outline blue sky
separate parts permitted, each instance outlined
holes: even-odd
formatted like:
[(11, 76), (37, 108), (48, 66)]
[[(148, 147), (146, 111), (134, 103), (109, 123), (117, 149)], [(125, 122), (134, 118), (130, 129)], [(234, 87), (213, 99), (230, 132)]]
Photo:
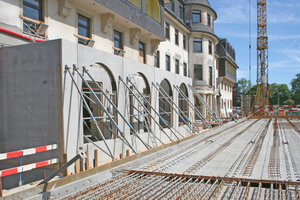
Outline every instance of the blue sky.
[[(290, 81), (295, 78), (295, 74), (300, 73), (300, 0), (290, 0), (286, 1), (282, 0), (267, 0), (267, 31), (269, 46), (268, 55), (269, 53), (269, 83), (286, 84), (290, 87)], [(239, 67), (237, 75), (237, 79), (244, 78), (249, 79), (249, 0), (209, 0), (211, 6), (217, 13), (218, 17), (215, 23), (215, 34), (221, 38), (227, 38), (229, 43), (232, 45), (236, 52), (236, 61)], [(257, 0), (251, 0), (251, 80), (252, 84), (256, 84), (257, 58), (256, 46), (257, 28)]]

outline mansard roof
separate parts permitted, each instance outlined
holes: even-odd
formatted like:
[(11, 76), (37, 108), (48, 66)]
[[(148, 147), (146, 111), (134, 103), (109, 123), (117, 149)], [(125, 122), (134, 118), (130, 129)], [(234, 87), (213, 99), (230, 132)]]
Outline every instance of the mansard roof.
[(185, 0), (185, 4), (192, 4), (193, 3), (202, 4), (210, 7), (210, 5), (208, 1), (209, 0)]

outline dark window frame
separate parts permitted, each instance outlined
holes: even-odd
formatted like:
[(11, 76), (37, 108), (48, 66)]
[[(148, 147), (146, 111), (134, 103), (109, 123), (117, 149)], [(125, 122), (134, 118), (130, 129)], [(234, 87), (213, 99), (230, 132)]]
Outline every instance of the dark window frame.
[(183, 65), (183, 69), (184, 71), (183, 72), (184, 76), (187, 76), (187, 63), (184, 62)]
[[(115, 30), (114, 29), (114, 47), (118, 49), (114, 49), (114, 53), (115, 55), (119, 55), (120, 54), (120, 50), (123, 50), (123, 36), (122, 32)], [(117, 47), (115, 44), (115, 42), (118, 42), (119, 44)], [(117, 34), (119, 37), (119, 39), (115, 37)]]
[[(146, 64), (146, 44), (140, 41), (139, 42), (139, 56), (141, 51), (142, 53), (143, 51), (143, 62), (142, 63)], [(141, 47), (142, 45), (142, 49)]]
[[(202, 38), (193, 38), (193, 48), (194, 52), (202, 52)], [(200, 49), (199, 50), (195, 48), (199, 45), (197, 44), (201, 45), (199, 47)]]
[(201, 80), (202, 82), (203, 78), (203, 65), (197, 64), (195, 64), (194, 67), (194, 79), (197, 80)]
[(183, 7), (182, 5), (179, 5), (179, 13), (180, 19), (183, 19), (183, 15), (184, 17), (183, 12), (184, 12)]
[(212, 54), (212, 50), (213, 46), (212, 48), (212, 43), (213, 42), (209, 41), (208, 46), (209, 50), (209, 54), (213, 55)]
[(183, 35), (183, 47), (186, 51), (186, 35)]
[(166, 66), (166, 70), (169, 71), (170, 71), (171, 62), (170, 57), (169, 55), (166, 55), (166, 64), (165, 62)]
[(197, 23), (201, 23), (202, 22), (201, 11), (202, 10), (192, 10), (192, 21)]
[(213, 70), (212, 66), (209, 66), (209, 86), (212, 86), (213, 78)]
[(207, 13), (207, 24), (210, 28), (211, 24), (211, 18), (210, 14)]
[[(78, 28), (77, 26), (78, 31), (78, 35), (83, 36), (89, 38), (91, 38), (91, 18), (85, 16), (81, 14), (78, 14), (78, 18), (77, 22)], [(87, 45), (88, 41), (86, 39), (78, 37), (78, 43), (82, 44)], [(79, 34), (79, 27), (85, 29), (86, 31), (86, 35)], [(80, 25), (79, 19), (84, 21), (86, 18), (87, 25), (81, 24)]]
[(175, 73), (178, 74), (180, 73), (180, 63), (178, 59), (175, 59)]
[[(41, 21), (43, 22), (43, 2), (42, 0), (38, 0), (39, 5), (38, 6), (26, 1), (27, 0), (23, 0), (23, 15), (25, 17), (32, 18), (30, 19)], [(25, 11), (27, 10), (24, 6), (29, 8), (30, 9), (34, 9), (34, 10), (38, 11), (38, 18), (34, 18), (30, 17), (30, 13), (28, 9), (28, 13)], [(23, 19), (24, 22), (34, 29), (35, 23), (27, 20), (25, 19)], [(27, 31), (28, 29), (28, 28), (24, 23), (23, 28), (23, 30)]]
[(154, 66), (158, 68), (160, 68), (160, 52), (158, 49), (154, 54)]
[(166, 22), (165, 23), (165, 38), (169, 40), (170, 40), (170, 24)]
[(175, 30), (175, 44), (178, 45), (179, 45), (179, 32), (176, 28)]

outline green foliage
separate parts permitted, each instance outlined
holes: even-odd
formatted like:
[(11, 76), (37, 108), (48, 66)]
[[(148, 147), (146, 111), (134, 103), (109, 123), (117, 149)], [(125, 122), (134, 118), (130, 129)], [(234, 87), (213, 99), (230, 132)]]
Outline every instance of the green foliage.
[(283, 101), (284, 106), (285, 105), (294, 105), (295, 101), (291, 99), (287, 99), (289, 100)]
[(269, 85), (269, 105), (277, 105), (279, 102), (279, 105), (285, 104), (283, 102), (287, 100), (292, 98), (292, 94), (287, 85), (285, 84), (281, 84), (271, 83), (273, 84)]
[[(257, 85), (255, 85), (251, 87), (251, 95), (255, 96), (257, 92)], [(249, 94), (249, 91), (246, 93)]]
[(292, 79), (291, 83), (289, 84), (291, 84), (291, 88), (292, 98), (295, 102), (295, 104), (300, 104), (300, 73), (298, 73), (297, 75), (296, 73), (296, 78)]
[(245, 95), (247, 94), (249, 89), (249, 85), (248, 85), (249, 83), (247, 79), (243, 78), (242, 78), (240, 79), (239, 79), (237, 83), (238, 85), (239, 91), (243, 94), (241, 95)]

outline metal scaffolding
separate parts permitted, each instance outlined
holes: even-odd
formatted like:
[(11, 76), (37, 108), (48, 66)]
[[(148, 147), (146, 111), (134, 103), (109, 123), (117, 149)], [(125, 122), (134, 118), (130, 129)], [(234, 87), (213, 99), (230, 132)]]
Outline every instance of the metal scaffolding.
[(222, 121), (212, 109), (200, 95), (193, 86), (189, 85), (188, 85), (189, 87), (193, 92), (197, 98), (202, 104), (210, 114), (216, 122), (217, 124), (221, 125), (223, 124)]

